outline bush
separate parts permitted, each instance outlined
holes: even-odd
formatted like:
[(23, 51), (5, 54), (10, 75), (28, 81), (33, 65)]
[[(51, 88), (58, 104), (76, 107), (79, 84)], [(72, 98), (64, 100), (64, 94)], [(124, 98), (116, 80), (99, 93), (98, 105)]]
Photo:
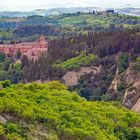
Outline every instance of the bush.
[(4, 80), (6, 81), (2, 81), (1, 83), (3, 87), (4, 88), (9, 87), (11, 84), (12, 83), (8, 80)]
[(132, 64), (133, 69), (139, 71), (140, 69), (140, 57), (137, 57), (136, 61)]
[(7, 79), (8, 77), (8, 73), (6, 71), (2, 70), (0, 70), (0, 81), (3, 81)]
[(123, 83), (119, 83), (117, 86), (117, 90), (121, 92), (122, 91), (125, 89), (125, 85)]
[(0, 123), (0, 136), (4, 134), (4, 129), (2, 125)]
[(117, 60), (118, 70), (119, 68), (119, 73), (123, 72), (126, 68), (127, 70), (128, 64), (128, 54), (126, 53), (120, 53)]
[(18, 131), (18, 126), (17, 125), (12, 123), (8, 123), (6, 126), (6, 128), (7, 132), (11, 134), (12, 133), (14, 133)]

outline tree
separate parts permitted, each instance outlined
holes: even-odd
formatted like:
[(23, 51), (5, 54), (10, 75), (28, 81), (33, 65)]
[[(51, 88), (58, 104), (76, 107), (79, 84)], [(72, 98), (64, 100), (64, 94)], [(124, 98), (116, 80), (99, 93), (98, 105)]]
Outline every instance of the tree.
[(6, 71), (1, 70), (0, 73), (0, 80), (3, 81), (7, 79), (8, 75)]
[(18, 49), (16, 54), (16, 58), (19, 59), (20, 59), (21, 55), (20, 49)]
[(0, 52), (0, 62), (4, 62), (5, 58), (5, 54)]
[(119, 72), (123, 72), (128, 66), (128, 57), (129, 57), (127, 53), (120, 53), (118, 57), (117, 64), (118, 64)]
[(21, 60), (22, 62), (21, 68), (25, 68), (24, 67), (29, 65), (29, 61), (27, 57), (28, 56), (23, 55)]

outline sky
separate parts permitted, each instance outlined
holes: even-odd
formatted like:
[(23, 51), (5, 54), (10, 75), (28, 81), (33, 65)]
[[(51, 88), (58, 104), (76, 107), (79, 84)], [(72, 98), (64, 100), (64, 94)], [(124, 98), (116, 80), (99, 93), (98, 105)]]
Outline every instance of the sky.
[(131, 7), (140, 8), (140, 0), (0, 0), (0, 11), (30, 11), (36, 9), (46, 9), (60, 7), (97, 7), (110, 8), (114, 8)]

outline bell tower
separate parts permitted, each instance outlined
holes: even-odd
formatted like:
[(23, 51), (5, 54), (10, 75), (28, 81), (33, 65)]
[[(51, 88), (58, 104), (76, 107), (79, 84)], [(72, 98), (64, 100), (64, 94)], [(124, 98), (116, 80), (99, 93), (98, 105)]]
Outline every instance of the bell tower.
[(40, 38), (39, 42), (40, 48), (45, 48), (45, 38), (43, 34), (40, 36)]

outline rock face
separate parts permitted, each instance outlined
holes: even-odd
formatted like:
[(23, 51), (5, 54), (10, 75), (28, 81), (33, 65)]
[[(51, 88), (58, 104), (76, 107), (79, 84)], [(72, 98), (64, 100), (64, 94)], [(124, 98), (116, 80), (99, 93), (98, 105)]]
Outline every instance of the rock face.
[(49, 139), (49, 135), (48, 131), (46, 127), (40, 125), (36, 125), (35, 128), (32, 128), (30, 133), (28, 134), (28, 138), (34, 140), (42, 140)]
[(80, 76), (91, 73), (95, 73), (93, 74), (100, 73), (102, 69), (102, 67), (101, 66), (97, 67), (95, 66), (91, 66), (93, 67), (82, 67), (78, 70), (80, 71), (68, 71), (63, 77), (64, 83), (68, 86), (73, 86), (77, 85), (78, 81), (80, 77)]
[(134, 110), (135, 111), (140, 112), (140, 81), (138, 81), (133, 84), (133, 85), (126, 89), (123, 100), (123, 104), (127, 107)]
[(5, 125), (7, 122), (7, 121), (4, 116), (0, 115), (0, 123)]
[(138, 81), (140, 81), (140, 76), (138, 72), (134, 70), (133, 69), (131, 65), (125, 72), (123, 76), (123, 78), (127, 84), (132, 84)]
[(140, 113), (140, 77), (139, 72), (136, 71), (130, 66), (126, 71), (123, 78), (125, 82), (128, 86), (128, 87), (125, 92), (123, 100), (123, 103), (126, 107), (131, 108), (131, 109)]
[(136, 103), (132, 108), (132, 110), (137, 111), (135, 112), (140, 112), (140, 98), (139, 98)]
[(131, 65), (130, 66), (127, 70), (120, 74), (116, 74), (116, 75), (113, 81), (112, 82), (111, 86), (109, 87), (109, 91), (111, 91), (111, 93), (115, 92), (117, 94), (121, 93), (117, 90), (117, 86), (119, 83), (123, 83), (125, 86), (126, 87), (124, 91), (123, 90), (122, 104), (126, 106), (128, 108), (140, 113), (140, 76), (139, 72), (135, 71), (132, 67)]
[(113, 91), (117, 92), (117, 86), (119, 82), (120, 84), (121, 80), (121, 79), (119, 75), (115, 77), (110, 86), (108, 90), (108, 91), (115, 90)]

